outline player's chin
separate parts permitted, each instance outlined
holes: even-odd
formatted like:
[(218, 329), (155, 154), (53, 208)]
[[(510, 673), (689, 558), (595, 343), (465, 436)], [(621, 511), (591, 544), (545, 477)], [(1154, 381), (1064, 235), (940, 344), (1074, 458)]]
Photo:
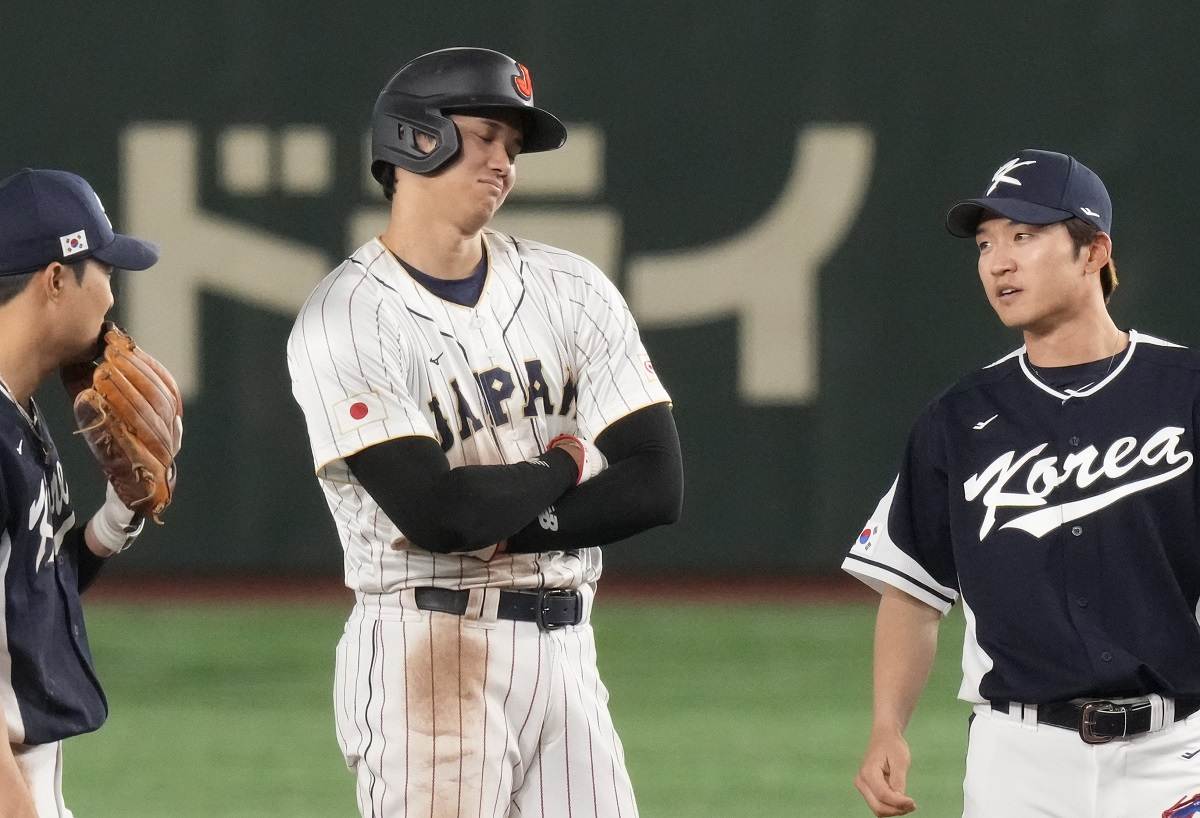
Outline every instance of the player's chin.
[(1029, 322), (1029, 316), (1023, 313), (1024, 311), (1016, 309), (1011, 305), (1000, 303), (992, 301), (991, 305), (997, 316), (1004, 326), (1011, 329), (1023, 329)]

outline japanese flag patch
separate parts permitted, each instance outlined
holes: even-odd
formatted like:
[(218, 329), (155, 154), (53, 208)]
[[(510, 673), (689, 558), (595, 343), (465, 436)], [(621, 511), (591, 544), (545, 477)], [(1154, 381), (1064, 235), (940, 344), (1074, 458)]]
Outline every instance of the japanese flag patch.
[(340, 434), (344, 435), (358, 430), (368, 424), (386, 420), (387, 416), (386, 409), (380, 397), (373, 393), (360, 393), (340, 401), (334, 405), (333, 409)]
[(60, 237), (60, 242), (62, 250), (63, 257), (71, 256), (89, 249), (85, 230), (81, 230), (74, 233)]

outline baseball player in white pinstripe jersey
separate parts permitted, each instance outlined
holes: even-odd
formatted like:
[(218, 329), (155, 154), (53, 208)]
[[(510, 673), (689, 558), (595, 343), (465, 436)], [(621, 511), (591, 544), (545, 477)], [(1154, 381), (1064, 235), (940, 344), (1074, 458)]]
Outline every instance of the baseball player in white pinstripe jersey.
[(384, 88), (374, 109), (373, 172), (392, 204), (389, 226), (326, 277), (303, 306), (288, 341), (288, 361), (295, 396), (305, 415), (317, 474), (343, 543), (346, 581), (357, 600), (337, 650), (335, 704), (338, 741), (356, 777), (362, 816), (637, 816), (637, 808), (597, 668), (589, 618), (601, 564), (600, 546), (679, 517), (683, 470), (668, 395), (659, 382), (622, 295), (593, 264), (574, 254), (486, 229), (512, 187), (519, 153), (559, 148), (567, 134), (558, 119), (532, 105), (532, 79), (526, 67), (493, 50), (462, 48), (429, 53), (404, 66)]

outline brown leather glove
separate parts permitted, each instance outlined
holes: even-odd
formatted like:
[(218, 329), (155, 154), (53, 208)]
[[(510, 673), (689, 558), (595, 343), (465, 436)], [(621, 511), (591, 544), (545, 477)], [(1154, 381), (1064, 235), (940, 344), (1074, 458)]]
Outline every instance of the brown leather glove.
[(131, 337), (113, 323), (107, 321), (102, 328), (99, 353), (94, 361), (64, 367), (61, 374), (73, 402), (74, 413), (79, 429), (117, 495), (128, 508), (161, 524), (160, 516), (172, 500), (176, 476), (175, 458), (181, 448), (183, 403), (177, 385), (166, 368), (137, 346)]

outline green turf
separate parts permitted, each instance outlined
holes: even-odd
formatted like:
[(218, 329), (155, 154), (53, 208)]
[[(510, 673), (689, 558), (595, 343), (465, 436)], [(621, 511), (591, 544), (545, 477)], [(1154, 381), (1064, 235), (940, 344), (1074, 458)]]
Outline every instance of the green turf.
[[(88, 610), (93, 647), (113, 712), (102, 731), (67, 742), (65, 787), (68, 804), (80, 818), (267, 818), (354, 818), (353, 780), (343, 766), (333, 735), (330, 686), (334, 644), (340, 632), (344, 606), (132, 606), (104, 604)], [(869, 727), (872, 609), (859, 606), (770, 607), (648, 606), (607, 603), (596, 614), (601, 671), (612, 693), (612, 707), (644, 818), (794, 818), (842, 818), (869, 814), (851, 784)], [(956, 701), (961, 620), (946, 622), (936, 671), (909, 733), (915, 761), (909, 785), (923, 816), (943, 818), (960, 814), (966, 707)]]

